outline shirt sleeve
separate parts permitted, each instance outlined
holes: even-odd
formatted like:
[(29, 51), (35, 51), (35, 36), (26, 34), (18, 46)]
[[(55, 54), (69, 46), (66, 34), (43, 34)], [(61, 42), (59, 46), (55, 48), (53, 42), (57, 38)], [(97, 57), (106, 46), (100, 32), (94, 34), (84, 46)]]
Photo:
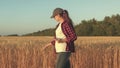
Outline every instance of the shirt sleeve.
[(73, 26), (68, 23), (64, 23), (64, 25), (62, 27), (63, 31), (66, 36), (67, 42), (69, 43), (75, 41), (77, 38), (74, 28), (72, 27)]

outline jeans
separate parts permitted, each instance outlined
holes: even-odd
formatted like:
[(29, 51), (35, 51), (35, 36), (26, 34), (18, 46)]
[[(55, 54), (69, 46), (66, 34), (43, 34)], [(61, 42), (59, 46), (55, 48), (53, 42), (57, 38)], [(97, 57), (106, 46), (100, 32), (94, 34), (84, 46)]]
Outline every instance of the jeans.
[(71, 54), (70, 52), (59, 52), (61, 53), (57, 53), (56, 68), (70, 68), (70, 63), (69, 58)]

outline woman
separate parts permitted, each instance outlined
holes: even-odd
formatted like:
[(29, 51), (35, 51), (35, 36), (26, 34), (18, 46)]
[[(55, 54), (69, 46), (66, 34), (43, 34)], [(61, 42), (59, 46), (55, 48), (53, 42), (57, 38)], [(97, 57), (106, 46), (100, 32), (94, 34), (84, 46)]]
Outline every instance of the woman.
[(68, 10), (64, 10), (61, 8), (57, 8), (53, 11), (53, 15), (50, 17), (53, 18), (58, 22), (58, 26), (57, 24), (55, 31), (55, 36), (53, 40), (43, 48), (43, 49), (49, 46), (53, 45), (55, 46), (55, 50), (57, 55), (56, 68), (70, 68), (70, 63), (69, 59), (71, 52), (75, 52), (74, 43), (74, 42), (77, 38), (73, 25), (72, 20), (71, 20), (67, 11)]

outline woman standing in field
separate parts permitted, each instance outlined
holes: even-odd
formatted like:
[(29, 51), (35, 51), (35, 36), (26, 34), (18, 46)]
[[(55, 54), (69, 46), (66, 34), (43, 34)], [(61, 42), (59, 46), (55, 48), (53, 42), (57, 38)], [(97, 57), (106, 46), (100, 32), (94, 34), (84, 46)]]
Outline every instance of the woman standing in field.
[(68, 10), (64, 10), (61, 8), (57, 8), (53, 11), (53, 15), (50, 17), (53, 18), (58, 22), (58, 26), (57, 24), (55, 31), (55, 36), (54, 38), (49, 44), (45, 45), (45, 47), (43, 49), (49, 46), (53, 45), (55, 46), (55, 50), (57, 55), (56, 66), (56, 68), (70, 68), (70, 63), (69, 58), (72, 52), (75, 52), (74, 42), (77, 38), (76, 34), (74, 29), (72, 20), (71, 20), (67, 11)]

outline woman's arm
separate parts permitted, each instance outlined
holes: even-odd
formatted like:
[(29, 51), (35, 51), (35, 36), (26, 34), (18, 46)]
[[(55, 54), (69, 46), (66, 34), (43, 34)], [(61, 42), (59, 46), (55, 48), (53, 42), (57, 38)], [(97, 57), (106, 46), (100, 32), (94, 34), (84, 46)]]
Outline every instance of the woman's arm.
[(50, 43), (53, 45), (55, 45), (55, 42), (56, 38), (54, 36), (54, 38)]
[(63, 31), (66, 36), (66, 40), (68, 43), (72, 41), (75, 41), (77, 38), (77, 36), (74, 30), (74, 29), (69, 23), (65, 22), (64, 24), (63, 22), (62, 29)]
[(45, 46), (41, 49), (44, 50), (49, 46), (55, 45), (55, 36), (54, 39), (49, 43), (45, 45)]
[(65, 39), (58, 39), (60, 38), (56, 39), (56, 41), (59, 41), (57, 42), (62, 43), (67, 42), (67, 41), (66, 37)]
[(46, 49), (47, 47), (52, 45), (53, 44), (49, 43), (48, 44), (44, 46), (41, 50), (42, 51)]

